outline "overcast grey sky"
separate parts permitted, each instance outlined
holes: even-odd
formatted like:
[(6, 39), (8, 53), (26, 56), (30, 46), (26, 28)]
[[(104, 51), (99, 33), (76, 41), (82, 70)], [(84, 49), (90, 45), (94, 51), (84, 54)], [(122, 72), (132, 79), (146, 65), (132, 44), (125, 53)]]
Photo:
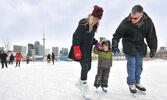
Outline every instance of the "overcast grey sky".
[(102, 36), (106, 37), (111, 40), (113, 34), (120, 23), (130, 12), (131, 9), (134, 5), (139, 4), (143, 6), (144, 10), (152, 19), (155, 25), (158, 38), (158, 46), (165, 46), (167, 43), (166, 31), (167, 17), (166, 8), (167, 10), (167, 0), (0, 0), (0, 46), (3, 46), (3, 41), (9, 38), (13, 45), (20, 45), (27, 46), (28, 43), (33, 43), (33, 45), (35, 41), (39, 41), (42, 43), (43, 32), (45, 32), (46, 38), (46, 48), (51, 48), (52, 46), (65, 47), (70, 48), (72, 41), (72, 35), (78, 25), (78, 21), (82, 18), (87, 17), (88, 14), (92, 12), (94, 5), (98, 5), (104, 8), (104, 14), (99, 27), (98, 32), (95, 37), (97, 39)]

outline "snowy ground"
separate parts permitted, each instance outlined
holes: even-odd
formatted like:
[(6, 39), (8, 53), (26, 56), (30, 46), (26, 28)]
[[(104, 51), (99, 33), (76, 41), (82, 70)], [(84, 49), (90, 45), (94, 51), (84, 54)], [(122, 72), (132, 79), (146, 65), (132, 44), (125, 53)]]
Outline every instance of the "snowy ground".
[[(9, 69), (0, 69), (0, 100), (84, 100), (81, 93), (79, 89), (75, 87), (74, 83), (80, 75), (80, 67), (79, 63), (75, 62), (56, 62), (55, 65), (49, 65), (45, 62), (32, 62), (28, 65), (23, 62), (21, 64), (21, 68), (15, 68), (14, 65), (9, 65)], [(93, 84), (97, 69), (97, 61), (92, 61), (92, 68), (90, 72), (89, 71), (88, 81), (93, 97), (97, 100), (167, 100), (167, 94), (166, 96), (167, 90), (167, 61), (161, 60), (157, 60), (153, 61), (144, 61), (144, 69), (141, 82), (147, 89), (147, 95), (140, 94), (136, 97), (132, 96), (129, 91), (126, 81), (127, 74), (126, 69), (126, 61), (114, 61), (110, 72), (108, 92), (107, 94), (100, 92), (98, 94), (94, 92), (94, 88)]]

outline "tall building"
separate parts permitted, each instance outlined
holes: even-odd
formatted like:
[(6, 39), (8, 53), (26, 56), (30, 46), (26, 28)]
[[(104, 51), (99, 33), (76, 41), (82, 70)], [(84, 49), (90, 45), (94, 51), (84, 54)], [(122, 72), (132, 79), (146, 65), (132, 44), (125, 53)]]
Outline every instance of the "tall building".
[[(36, 49), (33, 48), (35, 47), (34, 46), (33, 44), (28, 44), (28, 52), (29, 56), (33, 56), (32, 51)], [(33, 50), (32, 50), (32, 49), (33, 49)]]
[(21, 52), (22, 54), (26, 54), (26, 46), (21, 46)]
[(39, 56), (44, 56), (44, 46), (40, 45), (39, 44), (38, 53)]
[(107, 38), (104, 37), (100, 37), (100, 43), (105, 39)]
[(34, 47), (35, 51), (35, 55), (39, 55), (40, 42), (39, 41), (35, 41)]
[(21, 48), (22, 50), (21, 46), (17, 45), (13, 45), (13, 51), (16, 52), (20, 52), (21, 54)]
[(166, 51), (166, 47), (162, 46), (161, 48), (160, 46), (160, 51)]
[(50, 51), (49, 49), (45, 49), (45, 55), (47, 55), (51, 52)]
[(57, 47), (52, 47), (52, 51), (55, 55), (56, 56), (60, 55), (59, 54), (59, 48)]
[(30, 52), (31, 50), (31, 55), (32, 57), (35, 56), (35, 49), (31, 49)]
[(14, 53), (15, 52), (19, 52), (23, 54), (26, 54), (26, 46), (14, 45), (13, 48)]
[(44, 56), (45, 54), (44, 46), (39, 44), (41, 43), (38, 41), (36, 41), (34, 45), (35, 53), (35, 55), (40, 56)]
[(62, 50), (60, 52), (61, 55), (68, 55), (68, 48), (62, 48)]

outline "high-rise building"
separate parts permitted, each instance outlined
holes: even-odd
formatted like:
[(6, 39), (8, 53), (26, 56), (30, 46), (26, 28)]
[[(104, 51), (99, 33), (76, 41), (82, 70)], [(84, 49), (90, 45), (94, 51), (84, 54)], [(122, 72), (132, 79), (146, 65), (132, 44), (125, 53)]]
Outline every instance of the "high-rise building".
[(35, 41), (34, 47), (35, 51), (35, 55), (39, 55), (40, 42), (39, 41)]
[(162, 46), (161, 48), (160, 46), (160, 51), (166, 51), (166, 47)]
[(44, 46), (39, 44), (41, 43), (38, 41), (36, 41), (34, 45), (35, 53), (35, 55), (42, 56), (46, 55), (45, 54)]
[(21, 54), (21, 48), (22, 50), (21, 46), (17, 45), (13, 45), (13, 51), (16, 52), (20, 52)]
[(14, 53), (15, 52), (19, 52), (23, 54), (26, 54), (26, 46), (14, 45), (13, 48)]
[(35, 56), (35, 49), (31, 49), (30, 52), (31, 50), (31, 55), (32, 57)]
[(55, 55), (56, 56), (60, 55), (59, 54), (59, 48), (57, 47), (52, 47), (52, 51)]
[(26, 54), (26, 46), (21, 46), (21, 52), (22, 54)]
[(100, 37), (100, 43), (105, 39), (107, 38), (104, 37)]
[(51, 52), (50, 51), (49, 49), (45, 49), (45, 55), (47, 55)]
[(33, 50), (32, 49), (36, 50), (34, 49), (34, 45), (32, 44), (28, 44), (28, 52), (29, 56), (33, 56), (32, 53)]
[(62, 48), (62, 50), (60, 52), (61, 55), (68, 55), (68, 48)]
[(37, 55), (41, 56), (44, 56), (44, 46), (40, 45), (39, 44), (38, 52), (39, 54)]

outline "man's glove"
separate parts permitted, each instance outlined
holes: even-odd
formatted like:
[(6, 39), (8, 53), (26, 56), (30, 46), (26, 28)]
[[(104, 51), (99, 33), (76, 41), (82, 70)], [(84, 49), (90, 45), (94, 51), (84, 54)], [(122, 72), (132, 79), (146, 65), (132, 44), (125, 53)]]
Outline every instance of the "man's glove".
[(113, 47), (112, 48), (113, 53), (114, 51), (114, 55), (118, 55), (120, 51), (117, 46)]
[(150, 54), (150, 58), (154, 57), (156, 53), (156, 51), (151, 50)]

